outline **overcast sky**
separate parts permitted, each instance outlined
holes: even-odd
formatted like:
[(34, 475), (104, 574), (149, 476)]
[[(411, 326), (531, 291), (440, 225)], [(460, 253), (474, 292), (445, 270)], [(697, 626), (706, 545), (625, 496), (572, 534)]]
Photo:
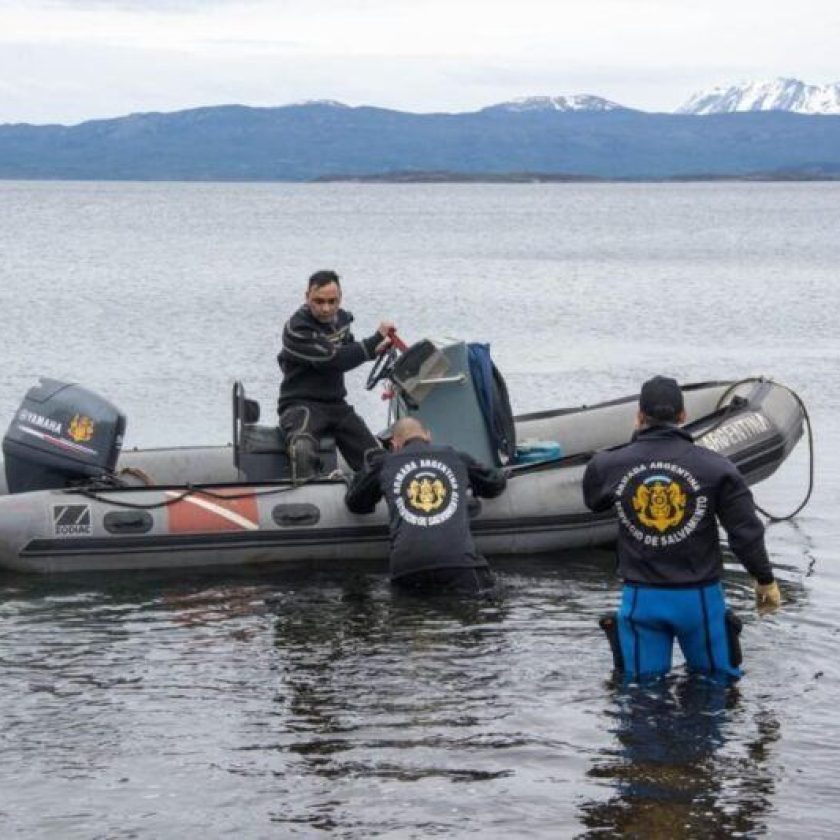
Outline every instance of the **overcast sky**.
[(519, 96), (593, 94), (644, 110), (672, 111), (697, 90), (719, 84), (789, 75), (815, 85), (840, 81), (840, 1), (803, 0), (780, 7), (764, 0), (392, 0), (0, 0), (0, 122), (70, 123), (140, 111), (166, 111), (231, 102), (270, 107), (310, 99), (335, 99), (351, 105), (370, 104), (421, 112), (472, 110)]

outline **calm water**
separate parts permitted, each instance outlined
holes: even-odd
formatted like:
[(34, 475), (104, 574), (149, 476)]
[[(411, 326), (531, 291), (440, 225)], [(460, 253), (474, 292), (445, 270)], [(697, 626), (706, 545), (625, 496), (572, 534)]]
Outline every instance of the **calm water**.
[[(689, 381), (766, 374), (798, 390), (811, 411), (816, 440), (816, 487), (811, 504), (795, 522), (771, 526), (767, 540), (786, 598), (782, 612), (762, 619), (751, 606), (749, 580), (736, 563), (726, 570), (728, 596), (745, 621), (746, 677), (731, 691), (677, 675), (656, 688), (624, 689), (610, 683), (608, 650), (594, 622), (619, 592), (608, 551), (496, 562), (507, 590), (498, 604), (429, 603), (392, 594), (380, 565), (158, 575), (99, 575), (56, 580), (0, 575), (0, 836), (80, 838), (222, 836), (456, 837), (834, 837), (840, 834), (837, 704), (840, 586), (836, 515), (840, 498), (840, 234), (840, 185), (383, 186), (0, 183), (0, 307), (4, 329), (0, 421), (3, 425), (38, 374), (79, 381), (109, 397), (129, 415), (128, 446), (228, 441), (230, 384), (239, 377), (273, 417), (279, 329), (315, 268), (339, 269), (361, 335), (372, 331), (381, 316), (395, 319), (407, 339), (450, 334), (490, 342), (519, 412), (631, 394), (654, 371)], [(778, 475), (755, 490), (759, 502), (779, 514), (793, 509), (806, 489), (807, 451), (802, 444)], [(375, 426), (383, 419), (379, 396), (365, 393), (353, 378), (354, 402)]]

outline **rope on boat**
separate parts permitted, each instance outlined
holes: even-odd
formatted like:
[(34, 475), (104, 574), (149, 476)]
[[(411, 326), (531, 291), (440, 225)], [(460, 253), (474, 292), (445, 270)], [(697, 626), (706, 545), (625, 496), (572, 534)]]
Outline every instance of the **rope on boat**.
[(808, 470), (809, 478), (807, 491), (801, 503), (789, 514), (780, 516), (772, 514), (756, 504), (756, 508), (772, 522), (789, 521), (799, 514), (809, 502), (813, 491), (814, 483), (814, 457), (813, 432), (810, 417), (804, 402), (794, 390), (780, 383), (773, 383), (788, 392), (796, 401), (802, 410), (807, 432), (809, 455), (809, 466)]
[[(117, 489), (104, 486), (84, 486), (69, 488), (65, 491), (69, 494), (77, 494), (93, 500), (128, 509), (139, 510), (147, 510), (162, 509), (176, 504), (193, 495), (197, 494), (224, 501), (228, 501), (249, 498), (276, 495), (290, 491), (316, 480), (317, 476), (299, 482), (262, 491), (253, 491), (234, 494), (219, 493), (200, 485), (185, 484), (183, 491), (173, 497), (154, 503), (146, 504), (124, 501), (117, 499), (104, 497), (100, 494), (111, 489)], [(161, 492), (166, 492), (166, 487), (145, 488)]]
[[(791, 512), (785, 515), (777, 515), (771, 513), (756, 503), (754, 507), (772, 523), (791, 520), (803, 510), (810, 500), (814, 485), (814, 459), (813, 432), (810, 417), (804, 402), (795, 390), (781, 383), (759, 377), (750, 377), (738, 381), (729, 386), (720, 397), (717, 404), (716, 410), (720, 409), (724, 402), (735, 389), (744, 384), (768, 382), (788, 392), (794, 399), (802, 411), (807, 433), (808, 447), (809, 451), (808, 486), (805, 496), (799, 505)], [(708, 431), (712, 431), (717, 428), (739, 407), (735, 401), (731, 401), (726, 407), (721, 417)]]

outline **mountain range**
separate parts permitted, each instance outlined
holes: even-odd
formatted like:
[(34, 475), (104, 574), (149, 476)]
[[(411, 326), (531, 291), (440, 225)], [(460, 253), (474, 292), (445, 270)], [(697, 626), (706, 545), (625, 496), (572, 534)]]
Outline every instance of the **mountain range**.
[[(779, 77), (771, 80), (751, 81), (724, 87), (717, 86), (695, 93), (674, 112), (680, 114), (703, 115), (752, 111), (781, 111), (804, 114), (840, 115), (840, 82), (821, 86), (807, 84), (799, 80)], [(518, 99), (490, 107), (512, 111), (539, 110), (582, 111), (612, 111), (626, 106), (595, 96), (578, 95), (574, 96), (538, 96)]]
[(717, 87), (694, 94), (677, 112), (687, 114), (703, 115), (749, 111), (783, 111), (795, 113), (817, 115), (840, 114), (840, 83), (830, 84), (822, 86), (808, 85), (796, 79), (779, 78), (771, 80), (745, 83), (727, 87)]
[(0, 178), (168, 180), (304, 180), (354, 178), (433, 179), (497, 180), (507, 174), (519, 180), (577, 178), (638, 179), (731, 177), (840, 178), (840, 113), (797, 112), (840, 102), (839, 85), (814, 90), (790, 79), (766, 87), (756, 84), (694, 95), (677, 114), (647, 113), (593, 96), (531, 97), (493, 105), (474, 112), (421, 114), (323, 101), (269, 108), (255, 108), (236, 105), (199, 108), (171, 113), (144, 113), (68, 126), (0, 125)]

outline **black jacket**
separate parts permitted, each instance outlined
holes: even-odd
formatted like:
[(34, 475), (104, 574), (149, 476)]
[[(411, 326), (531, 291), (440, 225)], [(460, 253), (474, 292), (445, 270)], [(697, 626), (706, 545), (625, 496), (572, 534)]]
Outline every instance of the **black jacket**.
[(342, 402), (347, 394), (344, 382), (344, 373), (373, 358), (376, 346), (382, 340), (378, 332), (360, 342), (355, 341), (349, 328), (354, 316), (340, 308), (332, 324), (323, 324), (314, 317), (307, 306), (303, 304), (283, 327), (282, 348), (277, 358), (283, 374), (280, 390), (279, 411), (293, 404), (303, 402)]
[(619, 520), (618, 553), (619, 573), (626, 581), (659, 585), (686, 585), (716, 581), (722, 572), (722, 557), (717, 525), (718, 519), (728, 536), (731, 549), (750, 573), (762, 584), (773, 582), (773, 576), (764, 542), (764, 527), (757, 515), (751, 493), (734, 464), (725, 457), (694, 444), (688, 433), (674, 426), (656, 426), (642, 430), (632, 442), (616, 449), (596, 454), (587, 466), (583, 481), (584, 500), (590, 509), (602, 512), (614, 506)]
[(431, 569), (487, 566), (486, 560), (477, 554), (469, 528), (468, 487), (475, 495), (492, 498), (501, 494), (507, 484), (502, 471), (485, 467), (469, 455), (449, 447), (429, 444), (419, 438), (407, 442), (400, 451), (393, 453), (381, 452), (371, 453), (366, 469), (355, 476), (345, 498), (347, 506), (352, 512), (362, 514), (373, 512), (379, 500), (385, 497), (390, 516), (391, 578)]

